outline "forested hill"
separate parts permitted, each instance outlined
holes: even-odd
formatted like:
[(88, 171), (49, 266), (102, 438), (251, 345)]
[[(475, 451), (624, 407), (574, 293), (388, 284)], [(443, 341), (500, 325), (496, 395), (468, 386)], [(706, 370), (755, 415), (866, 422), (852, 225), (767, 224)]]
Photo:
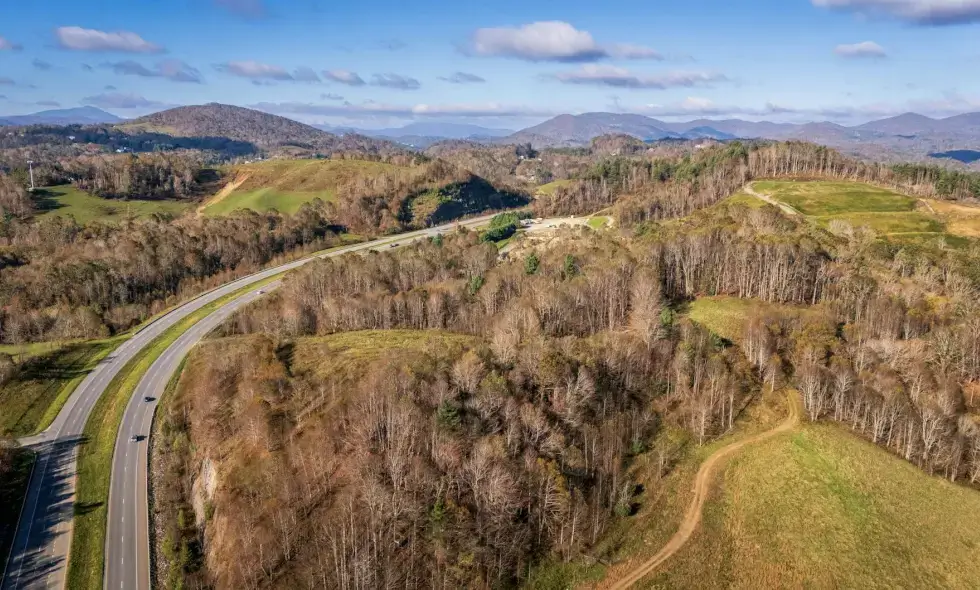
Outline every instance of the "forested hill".
[(332, 152), (349, 151), (371, 153), (391, 153), (404, 151), (389, 142), (354, 134), (338, 136), (290, 119), (250, 109), (215, 103), (205, 105), (180, 107), (156, 113), (119, 125), (119, 129), (131, 132), (146, 132), (161, 133), (177, 137), (221, 137), (247, 142), (262, 148), (294, 147)]

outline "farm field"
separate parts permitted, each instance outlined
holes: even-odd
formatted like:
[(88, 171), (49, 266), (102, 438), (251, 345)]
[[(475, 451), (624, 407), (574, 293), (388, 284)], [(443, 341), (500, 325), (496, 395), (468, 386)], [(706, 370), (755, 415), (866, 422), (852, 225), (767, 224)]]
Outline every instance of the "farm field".
[(106, 199), (81, 191), (70, 185), (61, 185), (39, 189), (34, 193), (38, 212), (34, 215), (39, 218), (54, 216), (73, 216), (78, 223), (83, 224), (93, 221), (118, 222), (131, 217), (145, 217), (155, 214), (165, 214), (180, 215), (192, 205), (188, 202), (169, 200), (157, 200), (151, 201)]
[(386, 163), (357, 160), (315, 160), (270, 160), (232, 167), (224, 171), (230, 182), (228, 186), (204, 204), (202, 211), (204, 215), (226, 215), (237, 209), (249, 209), (261, 212), (274, 209), (284, 213), (295, 213), (303, 204), (319, 199), (326, 201), (335, 200), (338, 188), (362, 178), (378, 176), (385, 173), (396, 174), (409, 169)]

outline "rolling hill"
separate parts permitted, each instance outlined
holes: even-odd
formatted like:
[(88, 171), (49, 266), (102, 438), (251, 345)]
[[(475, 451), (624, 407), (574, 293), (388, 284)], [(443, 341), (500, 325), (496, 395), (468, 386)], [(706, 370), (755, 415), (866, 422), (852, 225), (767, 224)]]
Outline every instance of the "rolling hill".
[(399, 152), (399, 148), (388, 142), (355, 134), (338, 136), (294, 120), (246, 108), (215, 103), (203, 105), (179, 107), (156, 113), (119, 125), (119, 129), (130, 132), (143, 132), (160, 133), (177, 137), (221, 137), (247, 142), (264, 149), (292, 147), (325, 152), (353, 151), (370, 153)]

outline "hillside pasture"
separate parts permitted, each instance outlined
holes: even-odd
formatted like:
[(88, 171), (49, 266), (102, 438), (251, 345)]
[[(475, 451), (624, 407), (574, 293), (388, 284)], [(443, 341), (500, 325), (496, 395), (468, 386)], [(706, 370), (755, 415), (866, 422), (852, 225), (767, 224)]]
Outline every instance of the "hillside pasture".
[(642, 588), (796, 588), (977, 588), (980, 581), (980, 492), (923, 473), (920, 469), (833, 424), (809, 424), (740, 451), (717, 478), (707, 504), (701, 526), (687, 545), (650, 578), (638, 585)]
[(285, 213), (294, 213), (304, 204), (319, 199), (326, 201), (336, 200), (339, 188), (363, 178), (407, 172), (408, 168), (385, 163), (361, 160), (306, 159), (302, 160), (270, 160), (226, 168), (223, 173), (237, 187), (230, 191), (223, 191), (206, 203), (203, 209), (204, 215), (225, 215), (237, 209), (249, 209), (259, 212), (275, 210)]
[(915, 211), (916, 199), (867, 184), (852, 182), (806, 181), (781, 181), (760, 181), (753, 184), (756, 190), (791, 206), (807, 216), (824, 216), (871, 212), (906, 212)]
[(146, 217), (156, 214), (180, 215), (193, 204), (187, 201), (167, 200), (133, 200), (105, 199), (80, 190), (70, 185), (59, 185), (36, 190), (33, 194), (36, 209), (35, 218), (43, 218), (53, 216), (73, 216), (78, 223), (83, 224), (95, 221), (106, 222), (118, 222), (130, 218)]

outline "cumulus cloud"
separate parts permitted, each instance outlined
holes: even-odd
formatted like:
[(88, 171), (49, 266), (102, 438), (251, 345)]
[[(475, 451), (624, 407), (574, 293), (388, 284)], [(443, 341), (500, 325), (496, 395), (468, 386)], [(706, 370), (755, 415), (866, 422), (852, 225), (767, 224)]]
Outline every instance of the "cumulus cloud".
[(338, 105), (303, 103), (299, 102), (265, 103), (253, 104), (251, 108), (277, 114), (290, 115), (361, 117), (441, 118), (448, 117), (486, 118), (491, 117), (534, 117), (555, 115), (554, 111), (495, 103), (465, 104), (441, 104), (391, 105), (371, 101), (359, 104), (345, 103)]
[(35, 102), (36, 106), (57, 108), (61, 106), (59, 102), (51, 100), (43, 100)]
[(328, 80), (339, 83), (351, 86), (361, 86), (365, 85), (365, 82), (357, 73), (341, 69), (337, 69), (333, 70), (328, 70), (323, 72), (323, 76)]
[(470, 73), (458, 71), (447, 77), (441, 77), (438, 79), (456, 84), (483, 83), (487, 81), (483, 77)]
[(887, 53), (883, 47), (872, 41), (859, 42), (861, 43), (838, 45), (833, 52), (840, 57), (849, 58), (883, 58), (887, 57)]
[(144, 77), (154, 77), (167, 79), (176, 82), (203, 84), (204, 80), (199, 70), (179, 60), (163, 60), (152, 67), (148, 67), (131, 60), (111, 63), (105, 63), (101, 66), (110, 69), (115, 73), (121, 75), (128, 75)]
[(147, 99), (142, 96), (130, 93), (106, 93), (88, 97), (82, 99), (82, 103), (106, 109), (112, 108), (119, 109), (139, 109), (162, 108), (166, 104), (156, 101)]
[(23, 48), (21, 44), (14, 43), (3, 37), (0, 37), (0, 51), (18, 51)]
[(43, 71), (47, 71), (51, 70), (54, 66), (50, 63), (36, 58), (32, 61), (32, 65), (35, 69)]
[(552, 76), (556, 80), (568, 84), (607, 86), (620, 88), (665, 90), (671, 88), (684, 87), (707, 86), (717, 82), (728, 81), (727, 77), (721, 74), (708, 72), (670, 72), (654, 75), (637, 75), (624, 68), (605, 65), (586, 64), (577, 70), (557, 73)]
[(266, 9), (262, 0), (214, 0), (214, 4), (218, 6), (226, 9), (238, 15), (250, 18), (259, 18), (266, 15)]
[(515, 58), (529, 61), (590, 62), (608, 58), (633, 59), (660, 59), (660, 54), (651, 49), (635, 45), (621, 44), (606, 47), (597, 43), (589, 32), (577, 29), (569, 23), (560, 21), (543, 21), (516, 27), (482, 28), (474, 32), (466, 51), (474, 55)]
[(392, 73), (374, 74), (371, 84), (377, 86), (402, 90), (415, 90), (419, 89), (421, 85), (418, 80), (410, 77)]
[(298, 68), (291, 73), (283, 67), (252, 61), (234, 61), (215, 65), (215, 69), (221, 72), (258, 81), (287, 81), (310, 82), (319, 82), (320, 78), (311, 68), (305, 67)]
[(937, 26), (974, 23), (980, 21), (980, 0), (811, 0), (815, 6), (854, 12), (861, 15), (883, 16), (893, 18), (920, 25)]
[(73, 26), (56, 28), (55, 33), (61, 48), (69, 50), (82, 51), (110, 51), (136, 53), (161, 53), (165, 51), (162, 46), (147, 41), (135, 33), (125, 31), (107, 32)]

